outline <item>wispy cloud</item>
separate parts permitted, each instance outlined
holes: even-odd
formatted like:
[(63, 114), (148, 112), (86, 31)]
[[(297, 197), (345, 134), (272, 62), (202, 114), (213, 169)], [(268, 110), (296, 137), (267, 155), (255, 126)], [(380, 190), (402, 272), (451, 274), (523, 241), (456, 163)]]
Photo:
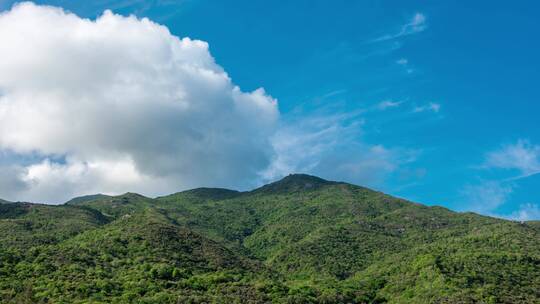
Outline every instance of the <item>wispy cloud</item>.
[(461, 192), (464, 202), (464, 209), (485, 214), (492, 214), (496, 209), (504, 204), (513, 191), (513, 187), (511, 184), (494, 181), (484, 181), (475, 185), (467, 185)]
[(336, 96), (337, 95), (343, 94), (347, 92), (347, 90), (345, 89), (341, 89), (339, 90), (335, 90), (325, 94), (324, 95), (320, 97), (320, 99), (324, 99)]
[(321, 161), (324, 156), (337, 146), (352, 142), (359, 135), (361, 126), (363, 122), (362, 118), (355, 113), (344, 113), (336, 112), (332, 113), (326, 112), (334, 110), (320, 111), (318, 113), (306, 114), (303, 110), (299, 109), (294, 114), (287, 119), (272, 138), (271, 141), (276, 152), (274, 160), (268, 168), (261, 173), (264, 182), (276, 179), (287, 174), (297, 172), (311, 172)]
[(437, 113), (440, 111), (441, 107), (442, 106), (438, 103), (430, 102), (431, 103), (421, 106), (416, 106), (413, 110), (414, 113), (418, 113), (427, 111), (431, 111)]
[(401, 58), (395, 62), (399, 65), (406, 66), (408, 63), (408, 59), (404, 58)]
[(506, 170), (514, 172), (514, 176), (510, 178), (500, 178), (495, 180), (483, 181), (478, 184), (465, 186), (461, 193), (465, 204), (465, 209), (496, 217), (520, 221), (536, 219), (540, 219), (540, 205), (532, 203), (521, 204), (515, 211), (509, 213), (503, 213), (497, 212), (498, 208), (508, 203), (510, 197), (518, 185), (517, 180), (536, 174), (540, 173), (540, 146), (531, 143), (527, 140), (521, 139), (514, 143), (502, 145), (497, 149), (487, 152), (484, 157), (484, 163), (478, 168), (486, 170), (487, 169)]
[(373, 40), (372, 42), (379, 42), (391, 40), (410, 35), (422, 32), (427, 28), (426, 16), (421, 13), (416, 13), (407, 23), (403, 24), (398, 32), (391, 34), (387, 34)]
[[(369, 143), (363, 140), (365, 122), (362, 116), (368, 112), (363, 111), (349, 112), (344, 109), (339, 109), (329, 106), (315, 112), (308, 110), (300, 110), (284, 117), (283, 124), (271, 141), (276, 153), (275, 158), (269, 168), (261, 172), (262, 182), (273, 180), (293, 172), (303, 172), (318, 175), (329, 179), (342, 180), (373, 187), (382, 187), (389, 178), (400, 171), (402, 167), (415, 161), (420, 151), (401, 147), (390, 147), (377, 143)], [(388, 101), (385, 106), (397, 106), (398, 102)], [(376, 111), (376, 105), (371, 109)]]
[(531, 144), (528, 140), (520, 139), (514, 144), (508, 144), (503, 146), (499, 149), (487, 153), (484, 168), (491, 168), (511, 170), (516, 170), (521, 174), (513, 179), (518, 179), (540, 173), (540, 145)]
[(506, 216), (502, 216), (510, 220), (523, 221), (536, 220), (540, 219), (540, 205), (531, 203), (528, 203), (520, 205), (519, 209)]
[(379, 110), (386, 110), (386, 109), (399, 107), (404, 101), (397, 101), (389, 100), (385, 100), (380, 102), (375, 107)]
[(485, 181), (479, 184), (466, 186), (462, 192), (466, 200), (466, 204), (465, 209), (487, 215), (500, 218), (517, 221), (523, 221), (536, 220), (540, 219), (540, 205), (533, 203), (529, 203), (521, 204), (515, 211), (508, 213), (502, 213), (497, 211), (498, 208), (506, 204), (514, 191), (515, 186), (513, 183), (504, 181)]
[(408, 74), (411, 74), (416, 70), (409, 66), (409, 60), (406, 58), (401, 58), (396, 61), (396, 64), (404, 68), (405, 70)]

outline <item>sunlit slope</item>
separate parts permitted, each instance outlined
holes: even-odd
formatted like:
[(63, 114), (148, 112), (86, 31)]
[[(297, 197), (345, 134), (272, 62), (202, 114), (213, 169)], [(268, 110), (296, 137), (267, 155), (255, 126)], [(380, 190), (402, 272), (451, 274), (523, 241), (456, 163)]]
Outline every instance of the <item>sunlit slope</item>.
[(413, 203), (362, 187), (340, 182), (332, 182), (308, 175), (291, 175), (279, 181), (248, 192), (209, 188), (194, 189), (154, 199), (131, 193), (113, 197), (100, 195), (80, 198), (58, 207), (28, 204), (2, 204), (0, 215), (3, 243), (1, 247), (0, 286), (3, 302), (17, 303), (30, 296), (33, 302), (45, 299), (53, 303), (82, 303), (89, 299), (98, 303), (304, 303), (538, 303), (540, 298), (540, 230), (537, 222), (514, 222), (467, 213), (456, 213), (441, 207), (430, 207)]

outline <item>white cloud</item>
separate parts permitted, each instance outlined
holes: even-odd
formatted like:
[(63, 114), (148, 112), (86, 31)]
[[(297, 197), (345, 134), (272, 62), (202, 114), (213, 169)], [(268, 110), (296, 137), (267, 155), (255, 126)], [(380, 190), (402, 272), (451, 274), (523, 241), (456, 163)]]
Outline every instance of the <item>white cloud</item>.
[(426, 16), (420, 13), (416, 13), (413, 17), (410, 23), (409, 23), (405, 25), (404, 26), (402, 30), (404, 32), (419, 32), (425, 30), (426, 26)]
[(311, 172), (319, 163), (324, 155), (330, 151), (340, 143), (350, 141), (351, 137), (359, 132), (358, 127), (363, 123), (361, 119), (355, 115), (339, 114), (332, 114), (324, 113), (320, 115), (313, 115), (306, 118), (302, 112), (299, 119), (292, 119), (290, 123), (284, 123), (274, 135), (271, 139), (276, 152), (275, 156), (271, 164), (263, 174), (265, 180), (272, 180), (293, 172)]
[(403, 102), (404, 101), (395, 101), (389, 100), (385, 100), (383, 101), (382, 101), (377, 104), (377, 108), (380, 110), (385, 110), (389, 108), (395, 108), (400, 106)]
[(418, 151), (399, 148), (391, 148), (380, 145), (356, 144), (351, 144), (349, 147), (340, 147), (344, 152), (341, 154), (328, 154), (318, 165), (314, 171), (335, 180), (344, 180), (371, 187), (379, 188), (383, 187), (386, 180), (390, 178), (393, 174), (403, 172), (405, 166), (415, 161), (417, 157)]
[(406, 66), (408, 63), (408, 59), (404, 58), (401, 58), (395, 62), (399, 65)]
[(511, 220), (520, 221), (536, 220), (540, 219), (540, 207), (538, 204), (528, 203), (519, 205), (515, 211), (508, 213), (502, 213), (496, 209), (508, 203), (510, 197), (514, 191), (515, 186), (513, 183), (496, 181), (485, 181), (476, 185), (469, 185), (464, 188), (462, 192), (465, 204), (462, 209), (468, 211), (472, 211), (487, 215)]
[(517, 221), (521, 221), (538, 220), (540, 219), (540, 207), (538, 204), (526, 203), (528, 204), (524, 204), (520, 205), (519, 209), (513, 212), (509, 215), (504, 217), (506, 218)]
[[(527, 220), (540, 219), (540, 207), (536, 204), (529, 203), (518, 205), (508, 200), (518, 186), (517, 181), (522, 178), (535, 174), (540, 173), (540, 146), (532, 144), (526, 140), (519, 140), (514, 144), (502, 145), (499, 149), (486, 153), (484, 163), (478, 168), (485, 169), (492, 169), (515, 170), (520, 174), (516, 177), (487, 181), (475, 185), (469, 185), (464, 188), (462, 192), (465, 210), (469, 210), (496, 217), (522, 221)], [(515, 208), (513, 212), (509, 213), (503, 213), (497, 210), (503, 205), (510, 206), (509, 203)]]
[(14, 195), (26, 190), (28, 188), (26, 183), (22, 180), (27, 173), (27, 171), (24, 167), (15, 165), (7, 165), (5, 166), (0, 166), (0, 190), (3, 190), (0, 194), (0, 199), (6, 199), (11, 198), (11, 199), (15, 198)]
[(464, 198), (465, 208), (463, 209), (486, 214), (492, 214), (492, 212), (505, 203), (513, 191), (512, 185), (507, 184), (494, 181), (485, 181), (476, 185), (468, 185), (461, 191)]
[[(7, 179), (5, 170), (0, 179), (0, 197), (6, 192), (13, 199), (59, 202), (77, 194), (99, 192), (116, 193), (132, 190), (151, 195), (200, 185), (213, 186), (245, 187), (258, 177), (259, 172), (268, 166), (275, 152), (269, 139), (275, 131), (279, 115), (276, 101), (261, 89), (251, 92), (242, 92), (210, 55), (207, 42), (173, 36), (168, 29), (145, 18), (125, 17), (107, 11), (95, 20), (88, 20), (52, 7), (23, 3), (0, 15), (0, 144), (0, 149), (21, 156), (40, 155), (39, 161), (12, 169), (11, 179)], [(21, 187), (10, 186), (11, 181)]]
[(280, 129), (272, 139), (276, 152), (276, 156), (272, 164), (265, 173), (265, 180), (272, 180), (292, 172), (303, 172), (317, 175), (332, 180), (341, 180), (372, 187), (380, 187), (394, 173), (398, 172), (404, 165), (415, 161), (418, 151), (400, 148), (386, 147), (382, 145), (364, 143), (359, 139), (362, 134), (363, 119), (356, 113), (335, 113), (331, 115), (327, 113), (320, 113), (306, 117), (302, 115), (302, 119), (283, 126)]
[(39, 163), (33, 164), (26, 168), (26, 173), (20, 179), (27, 185), (23, 192), (17, 195), (17, 200), (22, 196), (45, 202), (61, 202), (75, 195), (101, 193), (110, 193), (115, 194), (127, 192), (158, 193), (166, 193), (176, 190), (183, 185), (178, 185), (175, 179), (168, 176), (155, 175), (151, 176), (140, 173), (133, 161), (127, 158), (123, 160), (99, 160), (86, 162), (69, 158), (66, 163), (59, 163), (46, 159)]
[(379, 37), (371, 42), (378, 42), (396, 39), (402, 37), (422, 32), (427, 28), (427, 19), (425, 15), (421, 13), (416, 13), (409, 21), (401, 26), (399, 32), (393, 34), (389, 34)]
[(403, 67), (407, 74), (411, 74), (416, 71), (415, 70), (415, 69), (410, 67), (408, 59), (404, 58), (402, 58), (398, 60), (397, 59), (396, 64), (397, 64)]
[[(298, 115), (297, 119), (281, 120), (276, 101), (261, 89), (244, 93), (214, 60), (205, 41), (174, 37), (166, 28), (144, 18), (124, 17), (107, 11), (95, 20), (83, 19), (57, 8), (23, 3), (0, 15), (0, 171), (0, 197), (5, 199), (58, 203), (77, 195), (97, 193), (116, 194), (132, 190), (147, 195), (157, 195), (199, 186), (218, 186), (245, 189), (263, 181), (268, 181), (293, 172), (306, 172), (333, 179), (345, 180), (370, 186), (379, 184), (405, 164), (415, 160), (415, 151), (360, 142), (362, 120), (358, 113), (327, 111)], [(383, 109), (399, 106), (402, 102), (387, 101), (380, 104)], [(1, 155), (8, 155), (7, 166)]]
[(434, 103), (432, 102), (426, 105), (420, 106), (415, 107), (413, 110), (414, 113), (418, 113), (427, 111), (431, 111), (435, 113), (437, 113), (440, 111), (441, 107), (442, 106), (438, 103)]
[(516, 144), (503, 145), (500, 149), (487, 153), (486, 157), (485, 166), (489, 168), (510, 169), (518, 170), (522, 176), (528, 176), (533, 174), (540, 173), (540, 146), (532, 144), (526, 140), (518, 140)]

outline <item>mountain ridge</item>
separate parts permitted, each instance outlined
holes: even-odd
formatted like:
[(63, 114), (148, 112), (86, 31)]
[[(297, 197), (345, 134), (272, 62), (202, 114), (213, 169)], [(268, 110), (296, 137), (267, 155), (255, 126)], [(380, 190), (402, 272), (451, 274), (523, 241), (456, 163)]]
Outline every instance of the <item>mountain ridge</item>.
[[(311, 175), (295, 174), (251, 191), (242, 192), (219, 188), (196, 188), (152, 199), (136, 193), (127, 193), (117, 196), (87, 196), (59, 206), (17, 203), (0, 205), (0, 301), (7, 303), (50, 301), (54, 302), (183, 303), (473, 303), (533, 303), (540, 299), (540, 227), (537, 222), (521, 223), (469, 213), (458, 213), (439, 206), (425, 206), (356, 185), (329, 181)], [(32, 277), (33, 286), (25, 284)]]
[[(75, 197), (62, 204), (82, 204), (96, 200), (122, 198), (131, 195), (139, 196), (144, 198), (156, 200), (164, 199), (168, 197), (191, 194), (195, 197), (213, 199), (226, 199), (242, 195), (246, 195), (268, 191), (281, 191), (285, 192), (290, 191), (315, 189), (322, 186), (329, 185), (349, 185), (366, 189), (376, 192), (383, 193), (379, 191), (364, 187), (344, 182), (327, 180), (316, 176), (303, 173), (292, 173), (278, 180), (251, 190), (245, 191), (241, 191), (232, 189), (217, 187), (198, 187), (180, 191), (170, 194), (158, 196), (153, 198), (145, 196), (141, 194), (132, 192), (128, 192), (118, 195), (105, 195), (100, 193), (80, 196)], [(469, 213), (481, 216), (491, 217), (493, 216), (485, 215), (469, 211), (460, 212), (449, 209), (441, 205), (428, 205), (410, 201), (396, 197), (393, 197), (414, 204), (436, 208), (442, 208), (455, 213), (460, 213), (464, 214)], [(536, 222), (540, 223), (540, 220), (529, 220), (523, 222)], [(14, 203), (7, 201), (0, 199), (0, 203)], [(507, 220), (514, 221), (509, 219), (504, 219)]]
[(112, 196), (101, 194), (93, 194), (89, 195), (86, 195), (75, 197), (63, 203), (63, 204), (67, 205), (74, 204), (79, 204), (81, 203), (95, 200), (100, 199), (110, 198)]

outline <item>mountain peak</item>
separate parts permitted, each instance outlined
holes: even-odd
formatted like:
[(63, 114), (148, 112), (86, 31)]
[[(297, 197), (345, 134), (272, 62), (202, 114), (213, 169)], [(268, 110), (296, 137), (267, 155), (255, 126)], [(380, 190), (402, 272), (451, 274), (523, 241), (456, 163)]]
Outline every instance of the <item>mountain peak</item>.
[(290, 182), (296, 183), (298, 182), (307, 183), (326, 184), (333, 183), (333, 182), (325, 180), (319, 177), (311, 175), (300, 173), (293, 173), (295, 174), (290, 174), (279, 181), (277, 182), (292, 183)]
[(323, 186), (329, 185), (338, 184), (338, 182), (328, 181), (318, 177), (306, 174), (296, 173), (298, 174), (290, 174), (278, 181), (268, 184), (257, 189), (254, 191), (273, 192), (279, 193), (290, 192), (305, 191), (314, 190), (319, 188)]
[(127, 192), (121, 195), (116, 196), (116, 198), (123, 198), (140, 199), (149, 199), (149, 198), (145, 196), (138, 193), (132, 192)]
[(87, 202), (94, 201), (94, 200), (110, 198), (111, 197), (103, 194), (93, 194), (91, 195), (86, 195), (73, 198), (65, 203), (65, 204), (70, 205), (77, 204), (81, 204)]
[(149, 198), (144, 196), (137, 193), (128, 192), (123, 194), (115, 196), (106, 195), (102, 194), (95, 194), (76, 197), (72, 199), (64, 204), (70, 205), (77, 204), (84, 204), (89, 203), (95, 201), (118, 201), (141, 200), (148, 200)]

